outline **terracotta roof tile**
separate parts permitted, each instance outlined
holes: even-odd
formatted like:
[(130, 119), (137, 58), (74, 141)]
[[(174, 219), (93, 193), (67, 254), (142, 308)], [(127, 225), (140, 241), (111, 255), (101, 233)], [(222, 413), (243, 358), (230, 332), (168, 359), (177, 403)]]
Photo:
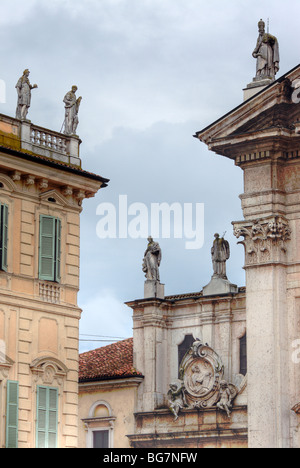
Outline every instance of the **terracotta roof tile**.
[(103, 380), (139, 376), (143, 376), (133, 366), (133, 337), (125, 340), (117, 342), (107, 346), (83, 353), (79, 355), (79, 382)]

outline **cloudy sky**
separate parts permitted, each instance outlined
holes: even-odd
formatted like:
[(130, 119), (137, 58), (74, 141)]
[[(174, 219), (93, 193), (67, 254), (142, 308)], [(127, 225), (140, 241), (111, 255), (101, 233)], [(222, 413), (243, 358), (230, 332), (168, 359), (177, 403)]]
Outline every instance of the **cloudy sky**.
[[(190, 204), (195, 210), (196, 204), (204, 204), (204, 243), (201, 249), (186, 250), (186, 238), (174, 238), (172, 230), (170, 238), (157, 237), (163, 252), (160, 274), (167, 295), (200, 291), (210, 280), (212, 273), (210, 250), (214, 232), (226, 233), (231, 246), (231, 256), (227, 264), (228, 277), (234, 283), (244, 287), (243, 249), (232, 235), (232, 221), (242, 219), (239, 195), (243, 192), (242, 171), (231, 161), (211, 153), (193, 135), (242, 102), (242, 90), (255, 76), (255, 61), (251, 55), (257, 40), (257, 21), (270, 18), (270, 32), (279, 39), (281, 58), (279, 77), (298, 64), (299, 56), (296, 33), (300, 14), (299, 0), (227, 0), (25, 0), (0, 0), (0, 46), (1, 64), (0, 79), (6, 82), (6, 102), (0, 105), (0, 113), (14, 116), (16, 104), (15, 84), (25, 68), (29, 68), (31, 82), (40, 86), (33, 93), (29, 118), (34, 123), (60, 132), (64, 116), (63, 97), (73, 84), (78, 85), (78, 92), (83, 98), (80, 110), (78, 133), (82, 140), (81, 155), (83, 168), (110, 179), (108, 187), (100, 191), (94, 199), (85, 200), (81, 221), (81, 290), (79, 294), (79, 305), (83, 310), (80, 331), (82, 339), (95, 339), (80, 342), (80, 352), (107, 344), (89, 335), (116, 337), (132, 337), (132, 312), (123, 302), (143, 297), (144, 274), (140, 268), (147, 243), (145, 238), (120, 237), (117, 229), (116, 238), (99, 239), (97, 228), (105, 202), (110, 203), (119, 217), (119, 196), (127, 196), (128, 208), (138, 202), (150, 212), (153, 203)], [(128, 215), (128, 221), (135, 220), (136, 216)]]

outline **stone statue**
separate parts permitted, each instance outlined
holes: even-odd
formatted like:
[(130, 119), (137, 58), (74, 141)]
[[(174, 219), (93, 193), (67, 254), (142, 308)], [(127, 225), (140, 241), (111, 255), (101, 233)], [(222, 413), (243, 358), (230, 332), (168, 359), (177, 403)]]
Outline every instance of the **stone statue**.
[(147, 280), (150, 280), (158, 282), (160, 281), (159, 268), (161, 261), (161, 251), (160, 247), (158, 243), (153, 241), (153, 239), (150, 235), (148, 238), (148, 245), (146, 250), (144, 254), (143, 265), (143, 271)]
[(223, 379), (220, 383), (220, 399), (218, 403), (217, 402), (217, 407), (221, 410), (226, 412), (228, 417), (230, 417), (232, 405), (232, 401), (235, 396), (236, 396), (237, 392), (234, 386), (232, 384), (230, 389), (229, 384), (224, 380)]
[(273, 79), (274, 81), (275, 76), (279, 69), (279, 47), (278, 43), (277, 38), (268, 33), (265, 32), (265, 23), (261, 19), (258, 24), (259, 30), (259, 35), (256, 47), (252, 54), (257, 60), (256, 71), (256, 80)]
[(75, 135), (79, 121), (78, 116), (79, 109), (82, 97), (76, 98), (77, 86), (72, 86), (72, 89), (65, 96), (63, 101), (65, 104), (65, 110), (64, 133), (67, 135)]
[(175, 422), (178, 418), (180, 409), (184, 409), (183, 408), (188, 406), (186, 400), (184, 391), (184, 387), (183, 383), (173, 383), (169, 385), (170, 389), (168, 392), (168, 395), (169, 407), (171, 411), (174, 415), (175, 416), (174, 420)]
[(189, 387), (192, 392), (200, 396), (207, 393), (210, 389), (213, 382), (213, 373), (211, 367), (208, 362), (202, 361), (198, 361), (191, 367), (190, 372), (187, 378)]
[(233, 405), (233, 401), (238, 394), (241, 387), (237, 388), (234, 384), (228, 382), (223, 379), (225, 369), (220, 356), (207, 344), (197, 339), (186, 353), (180, 364), (179, 375), (179, 379), (171, 383), (167, 396), (169, 405), (168, 406), (177, 421), (180, 411), (185, 408), (202, 410), (209, 408), (214, 408), (226, 412), (228, 417), (230, 417)]
[(216, 233), (214, 236), (215, 238), (213, 245), (211, 249), (211, 253), (214, 273), (213, 276), (215, 278), (221, 278), (227, 280), (226, 271), (226, 262), (230, 256), (230, 249), (228, 241), (225, 240), (224, 237), (220, 238), (219, 234)]
[(16, 111), (16, 118), (22, 120), (26, 120), (26, 119), (31, 102), (31, 90), (37, 88), (37, 84), (31, 85), (29, 79), (30, 70), (26, 69), (23, 74), (19, 79), (16, 85), (18, 95), (18, 99)]

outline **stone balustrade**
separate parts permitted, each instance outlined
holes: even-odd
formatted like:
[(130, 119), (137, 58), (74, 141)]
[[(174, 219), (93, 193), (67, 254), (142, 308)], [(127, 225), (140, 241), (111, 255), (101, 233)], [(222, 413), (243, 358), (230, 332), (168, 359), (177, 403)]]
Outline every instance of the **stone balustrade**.
[(46, 148), (59, 153), (67, 154), (67, 149), (68, 139), (61, 134), (32, 125), (31, 126), (31, 140), (32, 144), (40, 146), (43, 148)]
[(81, 167), (81, 162), (79, 153), (79, 149), (81, 141), (77, 135), (67, 135), (32, 124), (30, 120), (19, 120), (8, 116), (0, 115), (0, 132), (7, 135), (6, 140), (13, 143), (8, 145), (15, 147), (16, 143), (20, 149), (41, 156), (75, 166)]

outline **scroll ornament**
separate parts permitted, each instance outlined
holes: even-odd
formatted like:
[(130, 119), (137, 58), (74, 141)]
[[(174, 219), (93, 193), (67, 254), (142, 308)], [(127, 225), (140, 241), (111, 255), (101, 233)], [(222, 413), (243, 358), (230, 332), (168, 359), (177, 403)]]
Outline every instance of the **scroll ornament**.
[(221, 359), (213, 349), (197, 339), (182, 360), (179, 372), (179, 380), (170, 384), (170, 389), (168, 393), (169, 408), (174, 415), (174, 421), (178, 419), (180, 410), (184, 408), (192, 409), (195, 408), (202, 409), (215, 407), (224, 412), (230, 417), (233, 399), (238, 395), (238, 390), (236, 386), (228, 382), (223, 379), (224, 369)]

